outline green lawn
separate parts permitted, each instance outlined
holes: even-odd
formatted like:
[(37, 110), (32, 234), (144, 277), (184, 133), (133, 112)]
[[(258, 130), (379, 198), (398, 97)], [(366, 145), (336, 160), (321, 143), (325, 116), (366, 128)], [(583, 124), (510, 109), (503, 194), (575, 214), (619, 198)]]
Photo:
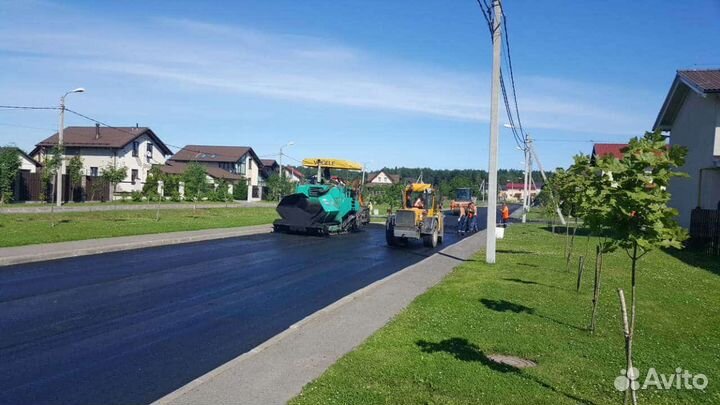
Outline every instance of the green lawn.
[(179, 231), (246, 226), (271, 223), (277, 216), (274, 208), (253, 207), (243, 208), (181, 209), (160, 211), (160, 220), (156, 221), (156, 210), (84, 212), (69, 213), (11, 214), (0, 215), (0, 247), (122, 236)]
[[(589, 322), (593, 273), (591, 268), (586, 269), (581, 293), (575, 291), (576, 269), (566, 273), (563, 258), (564, 235), (553, 235), (539, 224), (512, 225), (498, 246), (497, 265), (485, 265), (483, 254), (457, 268), (441, 283), (416, 299), (408, 308), (354, 351), (345, 356), (317, 380), (307, 386), (290, 404), (569, 404), (575, 403), (622, 404), (622, 394), (615, 390), (613, 383), (624, 363), (624, 342), (616, 288), (622, 287), (629, 291), (629, 258), (621, 252), (606, 256), (597, 333), (593, 337), (585, 330)], [(635, 343), (635, 362), (644, 377), (649, 367), (655, 367), (659, 373), (672, 374), (677, 367), (704, 374), (710, 379), (705, 391), (658, 390), (653, 388), (639, 392), (640, 404), (701, 404), (720, 403), (720, 293), (720, 260), (684, 252), (675, 256), (656, 250), (640, 260), (638, 319)], [(518, 370), (495, 364), (485, 356), (504, 353), (537, 361), (537, 367)], [(576, 242), (577, 249), (584, 253), (586, 237)]]

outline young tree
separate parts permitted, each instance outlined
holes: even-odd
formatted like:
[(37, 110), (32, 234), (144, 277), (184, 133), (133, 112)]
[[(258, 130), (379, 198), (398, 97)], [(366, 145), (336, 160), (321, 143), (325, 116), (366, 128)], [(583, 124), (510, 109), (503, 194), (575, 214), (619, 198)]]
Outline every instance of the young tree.
[[(684, 248), (682, 243), (687, 237), (686, 231), (678, 225), (674, 218), (678, 211), (667, 206), (670, 196), (667, 187), (671, 178), (685, 175), (673, 169), (683, 166), (687, 150), (681, 146), (668, 147), (663, 136), (658, 132), (646, 132), (644, 137), (631, 139), (621, 161), (614, 159), (601, 160), (601, 170), (611, 174), (610, 187), (608, 192), (605, 228), (611, 245), (626, 251), (631, 261), (631, 300), (628, 329), (625, 335), (625, 348), (628, 373), (632, 367), (633, 339), (636, 322), (637, 286), (637, 261), (654, 248)], [(636, 392), (632, 388), (626, 394), (626, 400), (631, 393), (634, 404), (636, 400)]]
[(182, 175), (182, 178), (185, 184), (185, 196), (195, 201), (200, 199), (209, 191), (209, 185), (207, 179), (207, 174), (205, 168), (200, 164), (196, 162), (192, 162), (187, 166)]
[(233, 194), (232, 196), (234, 200), (238, 200), (243, 201), (247, 200), (248, 192), (248, 187), (247, 182), (241, 180), (236, 184), (233, 187)]
[(111, 187), (111, 192), (110, 200), (113, 201), (113, 196), (116, 191), (116, 186), (126, 178), (127, 174), (127, 168), (123, 166), (119, 167), (114, 164), (112, 164), (107, 166), (103, 169), (102, 176), (107, 182)]
[[(73, 190), (81, 185), (82, 179), (83, 159), (79, 156), (73, 156), (68, 162), (67, 169), (67, 173), (70, 180), (71, 187), (70, 188), (72, 194)], [(72, 195), (68, 198), (72, 199)]]
[(292, 193), (293, 191), (293, 183), (289, 181), (285, 176), (281, 177), (277, 174), (273, 174), (268, 178), (267, 183), (268, 191), (270, 200), (279, 200), (283, 197)]
[(0, 148), (0, 204), (12, 202), (13, 198), (13, 185), (21, 165), (19, 151), (13, 147), (6, 147), (4, 148)]
[[(46, 191), (56, 181), (58, 169), (60, 170), (62, 158), (61, 148), (52, 148), (47, 155), (43, 163), (43, 167), (41, 177), (42, 182), (41, 195), (41, 199), (45, 200), (49, 199), (51, 203), (55, 201), (56, 187), (51, 188), (50, 196), (46, 196)], [(51, 212), (53, 211), (53, 207), (51, 205)]]

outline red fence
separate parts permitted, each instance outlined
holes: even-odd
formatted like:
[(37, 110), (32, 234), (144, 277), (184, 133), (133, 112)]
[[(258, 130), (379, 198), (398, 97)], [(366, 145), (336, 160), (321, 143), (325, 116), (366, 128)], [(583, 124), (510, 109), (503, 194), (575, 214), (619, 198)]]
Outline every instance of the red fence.
[(691, 212), (690, 237), (690, 244), (705, 251), (707, 253), (713, 255), (720, 255), (720, 203), (717, 211), (715, 210), (696, 208)]

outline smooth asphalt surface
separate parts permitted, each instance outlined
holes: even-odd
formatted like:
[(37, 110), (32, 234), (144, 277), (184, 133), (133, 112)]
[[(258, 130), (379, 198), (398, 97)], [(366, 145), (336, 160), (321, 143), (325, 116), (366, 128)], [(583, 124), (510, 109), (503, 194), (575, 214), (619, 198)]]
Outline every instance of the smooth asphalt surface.
[(371, 225), (361, 232), (327, 237), (269, 234), (111, 253), (0, 268), (0, 404), (143, 404), (155, 400), (258, 345), (296, 322), (346, 295), (423, 259), (437, 250), (458, 240), (453, 228), (457, 217), (448, 217), (444, 244), (433, 251), (416, 242), (405, 248), (390, 248), (385, 245), (383, 225)]

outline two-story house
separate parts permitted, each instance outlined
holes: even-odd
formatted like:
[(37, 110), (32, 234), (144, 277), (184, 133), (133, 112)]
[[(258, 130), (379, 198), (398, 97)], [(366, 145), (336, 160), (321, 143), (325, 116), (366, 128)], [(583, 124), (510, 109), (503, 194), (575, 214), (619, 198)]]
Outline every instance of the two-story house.
[[(280, 166), (276, 160), (272, 159), (262, 159), (261, 162), (263, 166), (264, 170), (263, 178), (268, 179), (271, 175), (280, 173)], [(297, 169), (289, 165), (284, 165), (283, 169), (283, 176), (288, 180), (295, 183), (300, 182), (304, 179), (304, 175)]]
[(208, 168), (208, 174), (211, 167), (214, 178), (223, 179), (231, 183), (237, 182), (240, 175), (248, 183), (248, 201), (259, 201), (262, 197), (262, 191), (261, 176), (263, 169), (261, 161), (252, 148), (241, 146), (188, 145), (187, 145), (169, 159), (168, 164), (196, 162)]
[[(141, 191), (151, 168), (155, 164), (164, 164), (167, 156), (173, 153), (149, 127), (101, 127), (97, 125), (86, 127), (70, 126), (63, 130), (64, 159), (67, 167), (67, 161), (75, 156), (79, 156), (83, 162), (83, 174), (87, 176), (101, 176), (104, 168), (112, 166), (117, 167), (126, 167), (128, 176), (121, 183), (117, 184), (115, 191), (121, 193), (126, 193), (134, 191)], [(58, 134), (56, 133), (38, 143), (29, 155), (42, 164), (49, 154), (58, 144)]]
[(680, 170), (688, 174), (689, 178), (673, 178), (668, 187), (671, 197), (670, 205), (679, 211), (679, 223), (687, 229), (690, 225), (691, 211), (697, 207), (705, 209), (717, 209), (720, 203), (720, 69), (713, 70), (690, 70), (678, 71), (653, 127), (654, 130), (670, 131), (669, 145), (681, 145), (689, 148), (685, 164)]

